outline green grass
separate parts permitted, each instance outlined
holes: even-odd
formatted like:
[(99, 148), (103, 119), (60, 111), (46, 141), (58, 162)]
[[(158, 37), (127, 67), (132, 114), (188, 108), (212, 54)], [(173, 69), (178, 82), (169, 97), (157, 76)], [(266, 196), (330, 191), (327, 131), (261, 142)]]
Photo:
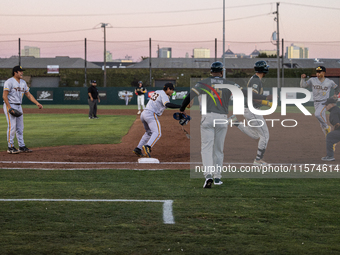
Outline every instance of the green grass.
[(144, 203), (22, 202), (0, 202), (0, 254), (181, 254), (340, 254), (339, 235), (340, 179), (224, 179), (224, 184), (208, 190), (202, 189), (203, 179), (189, 179), (189, 171), (124, 171), (116, 170), (70, 171), (0, 170), (0, 198), (63, 198), (88, 199), (174, 199), (173, 209), (176, 225), (165, 225), (162, 221), (162, 205), (158, 203)]
[[(88, 105), (44, 105), (44, 108), (49, 109), (88, 109)], [(98, 108), (101, 109), (111, 109), (115, 110), (130, 109), (137, 109), (137, 105), (130, 105), (126, 106), (124, 105), (100, 105), (99, 103)], [(287, 113), (301, 113), (301, 111), (295, 106), (287, 106)], [(309, 112), (314, 113), (315, 109), (314, 110), (314, 106), (305, 106), (305, 107)], [(23, 108), (36, 108), (36, 106), (32, 104), (28, 104), (30, 105), (23, 105)], [(191, 108), (194, 110), (199, 110), (199, 106), (195, 105)], [(275, 112), (281, 112), (281, 108), (282, 107), (278, 106)], [(228, 110), (232, 111), (232, 105), (230, 105)], [(267, 107), (263, 107), (262, 111), (263, 110), (270, 109)], [(168, 110), (172, 110), (174, 109), (170, 109)]]
[[(24, 138), (25, 142), (28, 147), (50, 147), (63, 145), (100, 144), (113, 144), (120, 143), (123, 136), (126, 135), (137, 116), (109, 115), (101, 115), (99, 119), (89, 120), (87, 115), (83, 114), (24, 114)], [(0, 140), (0, 149), (4, 151), (7, 147), (6, 135), (7, 129), (7, 123), (4, 115), (0, 115), (0, 121), (2, 124), (0, 130), (0, 136), (4, 138)], [(17, 147), (17, 141), (15, 137), (15, 144)]]

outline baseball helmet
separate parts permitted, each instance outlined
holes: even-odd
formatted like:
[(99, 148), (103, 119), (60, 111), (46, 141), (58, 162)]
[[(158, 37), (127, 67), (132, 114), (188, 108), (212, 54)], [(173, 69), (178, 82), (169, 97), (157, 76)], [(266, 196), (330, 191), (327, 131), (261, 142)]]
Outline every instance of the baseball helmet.
[(138, 81), (138, 84), (143, 84), (143, 82), (142, 81)]
[(260, 60), (261, 61), (257, 61), (254, 65), (254, 68), (257, 73), (266, 73), (264, 74), (268, 73), (269, 69), (269, 65), (267, 65), (266, 61)]
[(222, 63), (218, 61), (211, 64), (211, 72), (212, 72), (216, 73), (221, 72), (223, 71), (223, 67), (224, 67)]

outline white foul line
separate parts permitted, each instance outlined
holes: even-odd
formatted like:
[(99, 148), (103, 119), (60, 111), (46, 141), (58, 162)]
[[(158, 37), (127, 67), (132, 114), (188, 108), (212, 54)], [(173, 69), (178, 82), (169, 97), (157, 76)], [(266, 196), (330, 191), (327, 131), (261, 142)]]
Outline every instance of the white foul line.
[(175, 224), (172, 207), (173, 200), (145, 200), (123, 199), (0, 199), (0, 202), (18, 202), (27, 201), (48, 202), (158, 202), (163, 203), (163, 220), (164, 224)]

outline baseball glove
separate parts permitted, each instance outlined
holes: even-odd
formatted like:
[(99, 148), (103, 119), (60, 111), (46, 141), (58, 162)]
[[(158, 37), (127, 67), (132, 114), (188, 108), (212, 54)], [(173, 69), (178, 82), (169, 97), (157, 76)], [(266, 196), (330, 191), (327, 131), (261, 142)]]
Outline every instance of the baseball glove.
[(192, 118), (188, 115), (182, 114), (184, 113), (177, 112), (175, 113), (174, 113), (173, 117), (175, 120), (179, 120), (179, 124), (183, 126), (184, 125), (188, 124), (188, 123), (191, 119)]
[(17, 109), (10, 108), (9, 111), (10, 114), (15, 117), (20, 117), (22, 114), (20, 111), (16, 110)]

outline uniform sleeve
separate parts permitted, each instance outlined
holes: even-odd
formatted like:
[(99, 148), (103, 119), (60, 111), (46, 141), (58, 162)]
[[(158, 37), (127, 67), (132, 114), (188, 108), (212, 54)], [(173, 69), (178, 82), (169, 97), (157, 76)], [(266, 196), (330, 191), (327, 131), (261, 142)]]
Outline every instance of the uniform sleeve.
[(3, 90), (10, 91), (11, 89), (11, 83), (7, 80), (4, 84)]
[(24, 80), (24, 93), (30, 92), (29, 91), (29, 87), (28, 87), (26, 82)]
[(258, 94), (261, 88), (261, 85), (259, 80), (254, 80), (254, 79), (249, 83), (248, 87), (251, 87), (253, 91), (253, 92)]
[(305, 79), (306, 78), (301, 78), (300, 83), (300, 87), (306, 88), (307, 87), (311, 86), (312, 84), (312, 82), (310, 78), (307, 82)]
[(170, 102), (168, 95), (163, 91), (165, 93), (160, 93), (162, 103), (165, 107), (166, 103), (168, 103)]

